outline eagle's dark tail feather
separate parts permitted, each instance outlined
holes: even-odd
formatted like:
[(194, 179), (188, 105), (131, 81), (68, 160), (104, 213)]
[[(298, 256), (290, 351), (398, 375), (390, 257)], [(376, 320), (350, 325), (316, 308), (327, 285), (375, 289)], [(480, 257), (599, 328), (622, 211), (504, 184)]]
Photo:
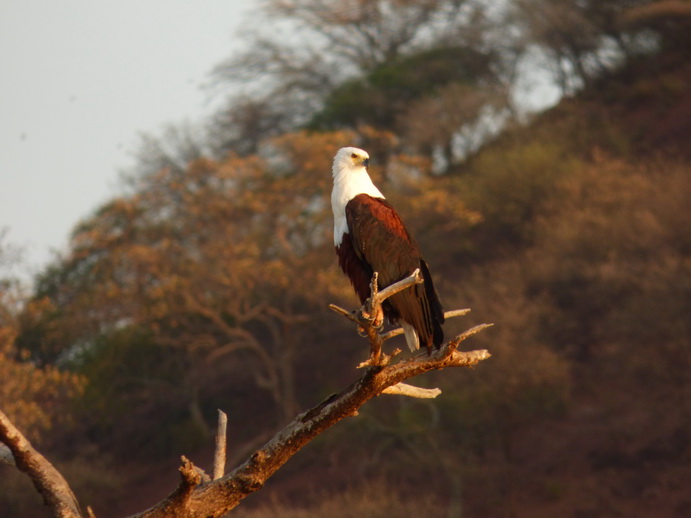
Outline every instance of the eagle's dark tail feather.
[(422, 259), (420, 259), (421, 270), (424, 280), (424, 287), (426, 295), (431, 311), (430, 315), (433, 335), (432, 342), (438, 350), (444, 340), (444, 333), (442, 327), (445, 319), (443, 309), (438, 295), (434, 287), (431, 275), (427, 263)]

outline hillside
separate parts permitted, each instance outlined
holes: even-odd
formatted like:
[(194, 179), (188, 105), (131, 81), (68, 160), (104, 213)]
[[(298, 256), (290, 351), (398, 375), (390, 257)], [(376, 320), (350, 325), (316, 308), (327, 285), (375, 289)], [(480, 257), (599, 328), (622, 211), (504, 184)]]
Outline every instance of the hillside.
[(536, 118), (529, 126), (512, 129), (449, 177), (438, 181), (483, 218), (454, 242), (434, 234), (423, 238), (423, 246), (442, 267), (446, 305), (473, 307), (472, 322), (493, 321), (497, 326), (471, 345), (490, 348), (495, 358), (472, 373), (446, 373), (428, 382), (441, 385), (445, 393), (434, 403), (375, 401), (364, 415), (332, 433), (290, 466), (256, 499), (257, 511), (239, 511), (238, 516), (378, 516), (372, 502), (385, 502), (396, 516), (448, 516), (451, 508), (466, 516), (572, 516), (683, 517), (691, 512), (688, 484), (691, 474), (690, 398), (691, 290), (691, 176), (688, 140), (691, 134), (691, 65), (673, 55), (633, 64)]

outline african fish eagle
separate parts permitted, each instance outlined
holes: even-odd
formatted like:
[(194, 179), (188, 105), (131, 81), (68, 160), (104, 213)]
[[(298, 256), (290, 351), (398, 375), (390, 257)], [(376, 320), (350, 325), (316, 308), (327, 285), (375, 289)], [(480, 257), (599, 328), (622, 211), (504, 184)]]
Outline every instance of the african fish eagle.
[(426, 262), (422, 259), (420, 251), (396, 210), (386, 201), (384, 196), (373, 183), (366, 169), (369, 165), (369, 153), (354, 147), (346, 147), (339, 150), (335, 156), (332, 169), (334, 183), (331, 198), (334, 221), (334, 242), (340, 267), (349, 278), (362, 304), (370, 295), (370, 284), (374, 271), (378, 272), (378, 285), (382, 289), (408, 276), (418, 267), (425, 281), (388, 298), (383, 305), (384, 314), (392, 324), (400, 324), (404, 330), (407, 344), (411, 351), (418, 350), (421, 343), (431, 350), (432, 343), (438, 349), (443, 341), (444, 314)]

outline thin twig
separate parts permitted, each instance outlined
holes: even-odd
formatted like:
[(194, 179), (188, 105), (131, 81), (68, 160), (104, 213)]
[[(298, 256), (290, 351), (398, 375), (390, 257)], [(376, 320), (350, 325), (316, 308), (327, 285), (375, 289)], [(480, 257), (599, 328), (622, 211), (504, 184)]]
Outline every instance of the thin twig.
[(360, 323), (356, 317), (349, 311), (334, 304), (330, 304), (329, 303), (328, 308), (335, 312), (340, 314), (344, 316), (353, 322), (357, 324), (361, 324)]
[[(418, 268), (407, 277), (397, 282), (390, 285), (384, 289), (372, 295), (373, 303), (380, 304), (384, 302), (387, 299), (396, 294), (417, 284), (423, 283), (424, 279), (421, 274), (419, 268)], [(377, 275), (376, 271), (374, 275)]]
[(223, 477), (225, 472), (226, 457), (227, 429), (227, 415), (219, 409), (218, 412), (218, 425), (216, 438), (213, 473), (213, 481)]
[(464, 308), (466, 309), (461, 309), (446, 311), (444, 314), (445, 319), (453, 318), (459, 316), (463, 316), (469, 313), (472, 310), (469, 308)]
[(388, 387), (381, 392), (385, 394), (400, 395), (417, 398), (426, 399), (435, 398), (443, 392), (438, 388), (424, 388), (402, 383), (398, 383), (398, 384)]

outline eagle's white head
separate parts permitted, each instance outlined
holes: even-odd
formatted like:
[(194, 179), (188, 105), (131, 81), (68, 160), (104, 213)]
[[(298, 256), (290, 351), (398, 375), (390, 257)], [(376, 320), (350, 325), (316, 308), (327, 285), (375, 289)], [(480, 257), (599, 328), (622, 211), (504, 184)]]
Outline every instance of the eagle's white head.
[(365, 168), (369, 166), (369, 156), (367, 152), (361, 149), (353, 147), (345, 147), (340, 149), (334, 157), (333, 168), (333, 173), (334, 179), (342, 175), (348, 175), (351, 171)]
[(366, 168), (369, 164), (369, 156), (367, 152), (355, 147), (346, 147), (340, 149), (335, 156), (332, 169), (334, 183), (331, 200), (334, 217), (334, 242), (336, 246), (340, 245), (343, 234), (348, 232), (345, 214), (345, 206), (350, 200), (359, 194), (367, 194), (373, 197), (384, 198), (383, 194), (379, 191), (370, 178)]

